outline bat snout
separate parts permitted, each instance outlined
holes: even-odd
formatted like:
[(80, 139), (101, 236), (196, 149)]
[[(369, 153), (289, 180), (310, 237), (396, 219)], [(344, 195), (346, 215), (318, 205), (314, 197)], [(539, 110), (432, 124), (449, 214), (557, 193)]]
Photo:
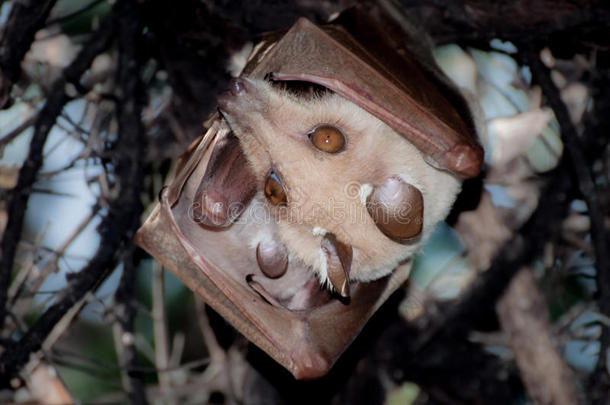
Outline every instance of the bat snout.
[(231, 112), (233, 106), (244, 94), (248, 93), (252, 86), (246, 79), (240, 78), (233, 78), (229, 84), (229, 89), (219, 95), (217, 100), (219, 109), (227, 112)]
[(242, 93), (247, 92), (250, 85), (248, 83), (246, 79), (240, 78), (233, 78), (230, 82), (230, 84), (229, 93), (235, 96), (237, 96)]
[(265, 105), (265, 101), (258, 86), (251, 79), (245, 78), (234, 78), (230, 81), (229, 88), (218, 96), (217, 100), (219, 110), (226, 116), (230, 116), (243, 117), (251, 113), (264, 110)]

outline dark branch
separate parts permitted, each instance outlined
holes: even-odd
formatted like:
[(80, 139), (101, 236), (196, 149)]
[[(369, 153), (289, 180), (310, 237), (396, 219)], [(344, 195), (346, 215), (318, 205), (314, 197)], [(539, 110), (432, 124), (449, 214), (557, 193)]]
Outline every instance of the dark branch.
[[(139, 215), (142, 208), (139, 199), (141, 185), (132, 182), (143, 177), (141, 156), (146, 144), (146, 134), (140, 118), (145, 101), (143, 96), (144, 90), (140, 77), (140, 67), (142, 63), (137, 53), (138, 37), (141, 30), (140, 16), (130, 0), (125, 6), (127, 15), (120, 17), (118, 29), (119, 64), (118, 80), (119, 88), (124, 90), (123, 97), (119, 97), (118, 112), (121, 147), (117, 169), (119, 176), (124, 172), (134, 172), (121, 183), (121, 190), (130, 195), (130, 201), (126, 202), (132, 207), (134, 217), (128, 230), (129, 244), (125, 254), (123, 273), (120, 283), (115, 295), (115, 301), (118, 305), (117, 309), (118, 319), (122, 335), (126, 333), (134, 335), (136, 269), (135, 264), (135, 246), (131, 240), (132, 233), (139, 224)], [(132, 405), (144, 405), (148, 403), (142, 381), (132, 370), (136, 365), (136, 352), (134, 342), (124, 345), (123, 367), (126, 371), (126, 390)], [(120, 203), (116, 209), (121, 210)]]
[[(31, 354), (38, 350), (55, 325), (86, 293), (95, 289), (103, 280), (122, 243), (130, 243), (139, 222), (139, 216), (142, 209), (140, 199), (143, 173), (141, 149), (145, 147), (145, 134), (140, 119), (144, 100), (139, 73), (140, 65), (134, 57), (137, 38), (140, 32), (137, 22), (135, 7), (131, 0), (122, 0), (116, 4), (110, 17), (119, 23), (119, 48), (121, 57), (118, 81), (123, 85), (120, 89), (117, 110), (119, 126), (119, 134), (114, 152), (113, 164), (120, 189), (116, 197), (109, 205), (107, 215), (100, 224), (99, 231), (101, 239), (99, 247), (88, 265), (70, 279), (69, 284), (55, 303), (46, 310), (19, 341), (7, 348), (0, 357), (0, 381), (9, 381), (27, 362)], [(91, 48), (85, 47), (85, 51), (92, 53)], [(98, 47), (96, 54), (103, 49)]]
[[(591, 164), (585, 156), (582, 143), (571, 120), (567, 107), (561, 99), (559, 91), (553, 82), (548, 68), (543, 64), (535, 53), (529, 53), (528, 59), (534, 80), (540, 85), (561, 127), (562, 135), (570, 161), (572, 169), (576, 176), (581, 195), (587, 204), (591, 227), (591, 235), (596, 265), (596, 277), (599, 294), (599, 303), (600, 311), (606, 316), (610, 315), (610, 267), (610, 255), (608, 248), (610, 241), (605, 230), (604, 213), (599, 200), (600, 194), (595, 185), (590, 168)], [(602, 342), (595, 372), (597, 374), (608, 374), (605, 354), (608, 349), (608, 326), (603, 326)], [(597, 393), (605, 392), (604, 396), (595, 399), (595, 403), (607, 403), (610, 392), (610, 380), (604, 377), (604, 387), (598, 387)], [(602, 379), (597, 379), (601, 383)]]
[(57, 0), (28, 0), (24, 1), (13, 2), (10, 16), (6, 25), (0, 36), (0, 109), (4, 106), (9, 97), (11, 86), (19, 78), (21, 71), (21, 61), (29, 49), (34, 39), (35, 33), (42, 27), (50, 12)]
[(52, 86), (47, 99), (37, 118), (27, 158), (20, 170), (17, 185), (11, 191), (3, 191), (7, 204), (8, 221), (1, 241), (0, 270), (0, 326), (4, 325), (6, 306), (7, 293), (18, 243), (21, 238), (24, 217), (31, 191), (43, 162), (43, 148), (48, 135), (63, 107), (70, 99), (65, 90), (67, 84), (77, 84), (85, 71), (90, 65), (95, 57), (107, 48), (112, 37), (115, 15), (110, 15), (105, 19), (100, 28), (83, 48), (74, 61), (64, 70), (63, 74)]
[(120, 338), (121, 342), (116, 342), (123, 346), (123, 363), (119, 365), (126, 375), (125, 388), (132, 404), (137, 405), (145, 405), (148, 403), (143, 385), (142, 378), (137, 371), (135, 343), (133, 340), (124, 344), (122, 340), (125, 335), (134, 336), (135, 300), (136, 275), (135, 250), (135, 246), (133, 245), (126, 250), (123, 262), (123, 273), (118, 287), (114, 297), (115, 306), (114, 310), (120, 329)]

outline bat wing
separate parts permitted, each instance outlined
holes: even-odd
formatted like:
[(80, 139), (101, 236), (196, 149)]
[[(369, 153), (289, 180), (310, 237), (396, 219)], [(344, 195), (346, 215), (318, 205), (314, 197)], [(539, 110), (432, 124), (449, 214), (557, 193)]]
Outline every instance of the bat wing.
[[(325, 374), (377, 309), (407, 278), (410, 266), (405, 265), (386, 278), (373, 282), (359, 284), (353, 289), (349, 306), (337, 299), (325, 300), (304, 310), (292, 310), (270, 302), (248, 285), (248, 275), (262, 276), (256, 261), (256, 248), (243, 243), (253, 233), (264, 231), (269, 222), (254, 220), (250, 214), (260, 208), (260, 202), (253, 198), (243, 209), (240, 219), (225, 227), (208, 227), (197, 222), (193, 215), (192, 205), (200, 183), (208, 180), (207, 167), (211, 164), (215, 150), (229, 135), (220, 121), (216, 121), (183, 158), (173, 182), (160, 193), (159, 202), (136, 235), (136, 242), (174, 272), (183, 283), (197, 294), (238, 330), (290, 371), (298, 379), (316, 378)], [(288, 273), (310, 273), (309, 269), (290, 262)]]
[[(238, 330), (299, 378), (314, 378), (325, 374), (377, 309), (408, 277), (411, 262), (404, 263), (383, 279), (351, 286), (350, 303), (323, 293), (299, 281), (300, 276), (313, 273), (296, 261), (288, 261), (286, 272), (277, 281), (265, 276), (257, 260), (258, 248), (247, 243), (258, 234), (272, 234), (272, 221), (265, 217), (265, 202), (254, 188), (256, 183), (226, 123), (217, 115), (211, 119), (208, 131), (194, 143), (179, 161), (171, 182), (160, 194), (159, 202), (136, 235), (136, 242), (158, 259)], [(318, 27), (302, 18), (287, 32), (270, 35), (255, 48), (243, 75), (262, 79), (271, 72), (276, 80), (298, 80), (320, 84), (338, 93), (377, 116), (415, 145), (433, 165), (463, 177), (476, 176), (480, 169), (483, 153), (478, 143), (467, 108), (461, 106), (460, 97), (415, 60), (408, 49), (393, 38), (397, 35), (382, 32), (359, 12), (348, 12), (333, 25)], [(307, 304), (296, 309), (281, 301), (282, 289), (294, 290), (300, 298), (300, 287), (311, 296), (303, 298)], [(274, 283), (283, 283), (276, 294), (268, 294), (266, 289)]]
[(483, 159), (483, 150), (479, 144), (472, 120), (465, 102), (456, 90), (442, 80), (442, 74), (437, 69), (433, 72), (428, 68), (418, 63), (414, 54), (406, 45), (411, 38), (388, 17), (379, 16), (377, 21), (372, 20), (371, 13), (354, 8), (342, 14), (335, 23), (319, 27), (304, 18), (300, 19), (277, 41), (277, 35), (265, 40), (256, 48), (243, 74), (247, 76), (261, 79), (270, 74), (277, 81), (306, 81), (324, 86), (348, 99), (385, 122), (418, 148), (434, 166), (465, 178), (474, 177), (479, 173)]

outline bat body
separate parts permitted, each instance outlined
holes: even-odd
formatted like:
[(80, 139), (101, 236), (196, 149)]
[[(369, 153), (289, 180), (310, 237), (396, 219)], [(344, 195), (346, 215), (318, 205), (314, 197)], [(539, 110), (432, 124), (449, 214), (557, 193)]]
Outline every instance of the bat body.
[[(324, 375), (378, 307), (408, 276), (412, 257), (437, 223), (445, 217), (460, 187), (461, 178), (478, 174), (483, 155), (464, 105), (453, 106), (460, 95), (443, 96), (446, 86), (394, 43), (375, 42), (375, 51), (363, 46), (372, 39), (352, 36), (346, 26), (373, 24), (358, 10), (340, 16), (340, 23), (319, 28), (303, 18), (285, 33), (269, 35), (255, 48), (241, 77), (233, 80), (229, 90), (218, 97), (219, 110), (205, 135), (195, 142), (179, 163), (172, 181), (160, 194), (160, 201), (136, 236), (138, 243), (154, 255), (241, 332), (301, 379)], [(379, 28), (375, 25), (364, 31), (371, 35)], [(398, 68), (390, 68), (393, 57), (400, 63)], [(385, 45), (385, 54), (375, 54)]]

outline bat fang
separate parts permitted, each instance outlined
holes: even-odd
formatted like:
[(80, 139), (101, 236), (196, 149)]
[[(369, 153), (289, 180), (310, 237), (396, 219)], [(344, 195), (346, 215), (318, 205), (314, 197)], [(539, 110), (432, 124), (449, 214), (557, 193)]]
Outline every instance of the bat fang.
[(353, 252), (352, 247), (337, 240), (335, 234), (327, 233), (322, 240), (322, 248), (326, 255), (327, 259), (327, 271), (328, 277), (335, 291), (343, 298), (350, 298), (350, 285), (349, 274), (351, 267)]

